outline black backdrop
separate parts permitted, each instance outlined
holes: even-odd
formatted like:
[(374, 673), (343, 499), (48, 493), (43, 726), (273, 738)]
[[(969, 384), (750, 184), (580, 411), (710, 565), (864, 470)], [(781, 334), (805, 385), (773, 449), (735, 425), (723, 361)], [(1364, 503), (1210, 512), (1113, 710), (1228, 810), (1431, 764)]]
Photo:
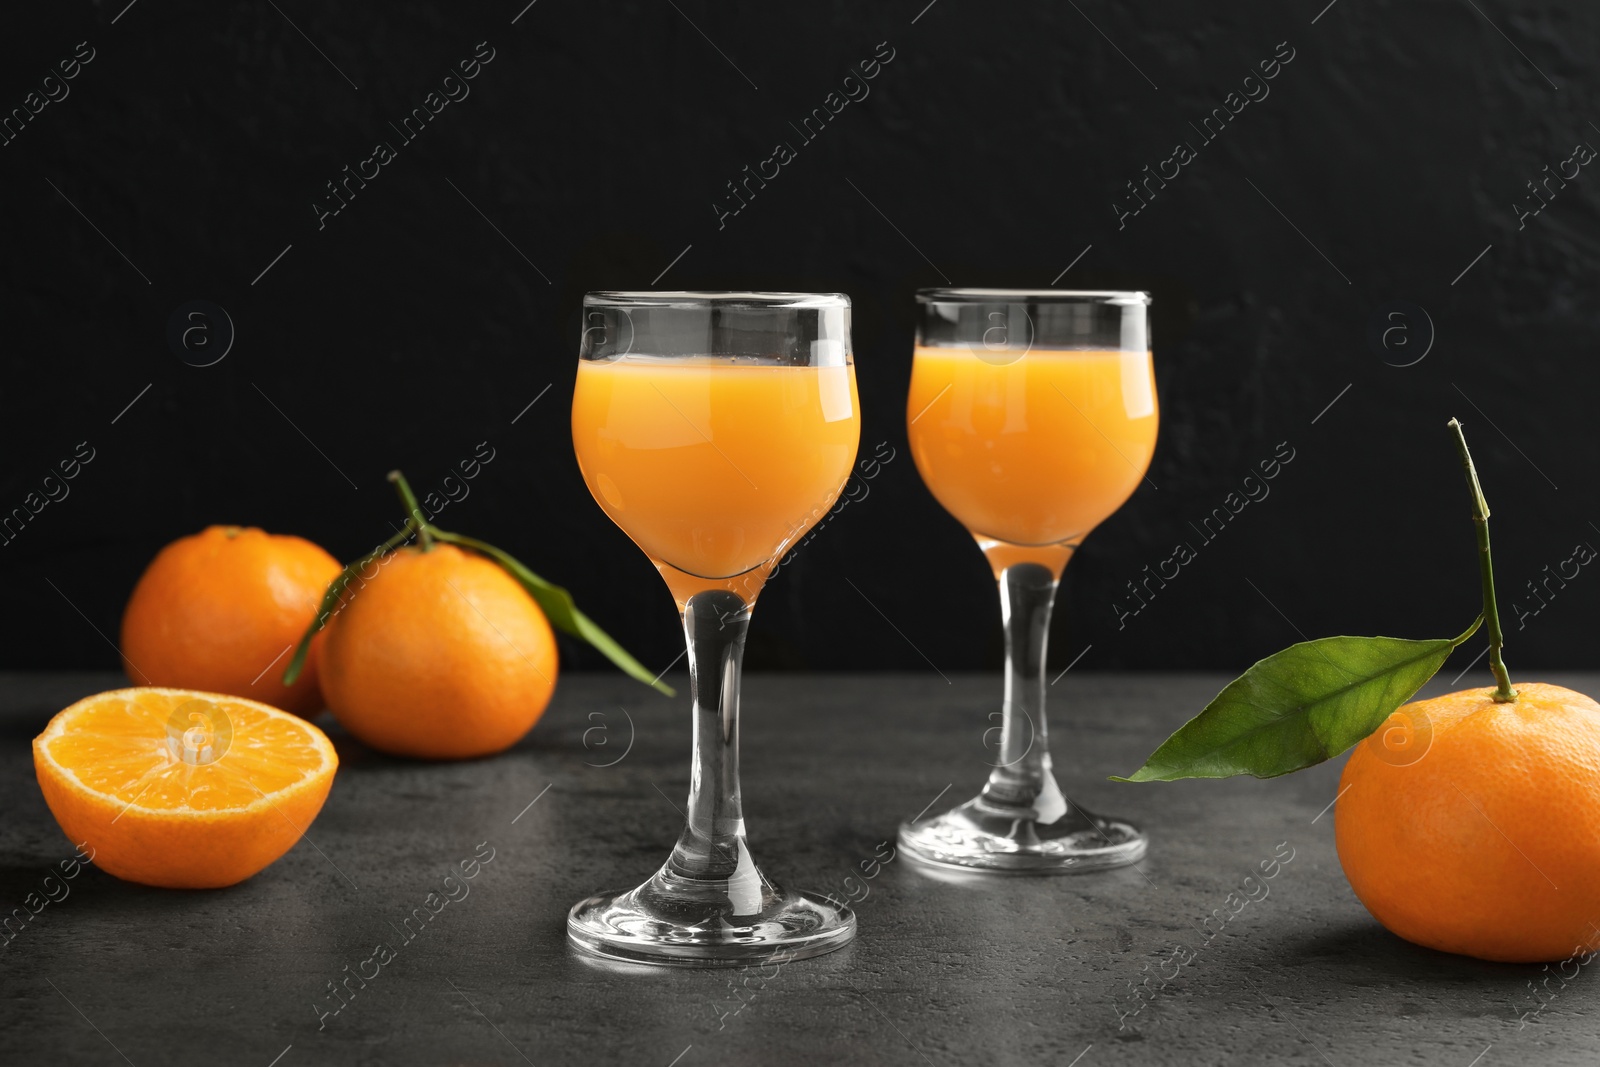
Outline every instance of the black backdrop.
[[(936, 284), (1150, 288), (1163, 424), (1150, 482), (1088, 541), (1062, 587), (1051, 662), (1084, 668), (1236, 668), (1305, 634), (1455, 635), (1477, 611), (1472, 529), (1445, 419), (1464, 418), (1491, 500), (1512, 667), (1594, 667), (1600, 580), (1572, 558), (1580, 542), (1600, 545), (1593, 425), (1600, 177), (1575, 146), (1600, 144), (1600, 8), (1502, 0), (974, 3), (969, 0), (737, 4), (722, 0), (396, 4), (64, 2), (8, 13), (0, 43), (0, 109), (22, 108), (0, 149), (5, 214), (1, 510), (57, 495), (2, 545), (4, 667), (110, 666), (121, 605), (144, 563), (168, 540), (218, 521), (304, 534), (349, 559), (385, 536), (399, 512), (383, 474), (398, 466), (426, 493), (486, 441), (495, 457), (438, 521), (503, 545), (555, 580), (649, 665), (667, 666), (682, 646), (668, 595), (647, 562), (594, 505), (577, 474), (567, 427), (582, 292), (596, 288), (758, 288), (849, 292), (865, 422), (862, 457), (894, 455), (767, 590), (751, 632), (751, 667), (952, 670), (998, 666), (995, 588), (977, 549), (922, 488), (904, 444), (913, 289)], [(1283, 447), (1295, 457), (1209, 542), (1194, 528)], [(1136, 613), (1127, 587), (1182, 542), (1196, 555)], [(174, 344), (168, 326), (191, 301), (208, 301), (211, 330)], [(735, 215), (728, 185), (748, 168), (774, 175)], [(81, 449), (94, 457), (65, 485), (44, 478)], [(336, 201), (326, 187), (348, 168), (374, 176)], [(401, 120), (430, 101), (438, 112), (409, 140)], [(1535, 601), (1525, 586), (1565, 567), (1568, 576)], [(568, 667), (600, 667), (597, 655), (572, 648)]]

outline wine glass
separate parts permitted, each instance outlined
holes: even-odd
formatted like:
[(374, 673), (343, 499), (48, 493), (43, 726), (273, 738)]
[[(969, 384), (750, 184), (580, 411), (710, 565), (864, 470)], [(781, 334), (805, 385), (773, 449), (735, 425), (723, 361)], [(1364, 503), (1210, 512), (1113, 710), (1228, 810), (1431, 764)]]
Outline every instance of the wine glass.
[(582, 951), (602, 957), (656, 964), (714, 965), (813, 956), (841, 947), (854, 936), (855, 917), (847, 906), (822, 896), (779, 888), (757, 868), (746, 843), (737, 755), (741, 660), (756, 595), (783, 555), (834, 503), (850, 474), (859, 441), (860, 419), (850, 339), (850, 303), (844, 294), (689, 292), (588, 293), (572, 415), (574, 447), (585, 482), (602, 509), (651, 559), (676, 599), (686, 636), (693, 718), (693, 760), (686, 825), (667, 861), (656, 874), (637, 888), (592, 896), (571, 908), (568, 938)]
[(1144, 292), (1100, 292), (934, 289), (918, 291), (918, 334), (906, 415), (913, 461), (934, 497), (974, 536), (997, 578), (1006, 643), (1006, 672), (998, 759), (980, 795), (955, 808), (902, 825), (898, 836), (903, 850), (914, 858), (947, 868), (1021, 872), (1066, 872), (1099, 869), (1135, 862), (1144, 855), (1148, 839), (1133, 823), (1087, 813), (1061, 791), (1052, 770), (1045, 719), (1046, 647), (1053, 600), (1062, 571), (1089, 532), (1121, 506), (1145, 477), (1157, 436), (1158, 414)]

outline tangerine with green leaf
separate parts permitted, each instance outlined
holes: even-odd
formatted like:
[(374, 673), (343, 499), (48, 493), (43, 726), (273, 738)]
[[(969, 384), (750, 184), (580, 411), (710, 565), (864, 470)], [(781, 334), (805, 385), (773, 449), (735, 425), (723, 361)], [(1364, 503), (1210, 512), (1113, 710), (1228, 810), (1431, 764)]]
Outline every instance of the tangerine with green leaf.
[[(1255, 664), (1167, 740), (1125, 782), (1248, 774), (1266, 779), (1318, 764), (1356, 746), (1342, 773), (1335, 817), (1337, 854), (1353, 890), (1371, 914), (1394, 934), (1428, 947), (1499, 962), (1559, 961), (1600, 947), (1600, 704), (1581, 693), (1542, 683), (1513, 687), (1504, 663), (1488, 531), (1489, 511), (1458, 420), (1449, 421), (1470, 488), (1484, 610), (1471, 628), (1456, 638), (1420, 641), (1387, 637), (1336, 637), (1298, 643)], [(1481, 625), (1489, 634), (1488, 659), (1497, 685), (1406, 703)]]

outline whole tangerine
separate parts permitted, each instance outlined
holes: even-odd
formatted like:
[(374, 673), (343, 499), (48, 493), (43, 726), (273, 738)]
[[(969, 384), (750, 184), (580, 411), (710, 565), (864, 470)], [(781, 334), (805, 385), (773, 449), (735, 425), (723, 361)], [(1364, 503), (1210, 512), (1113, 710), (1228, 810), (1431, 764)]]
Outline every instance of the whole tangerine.
[(558, 674), (557, 646), (548, 619), (526, 591), (496, 563), (445, 543), (426, 548), (407, 547), (382, 558), (353, 582), (326, 630), (321, 663), (322, 686), (332, 713), (347, 730), (372, 747), (391, 754), (428, 759), (460, 759), (488, 755), (511, 747), (533, 727), (550, 701)]
[(202, 690), (259, 701), (306, 717), (322, 708), (317, 669), (318, 641), (305, 670), (292, 687), (281, 684), (282, 666), (290, 650), (314, 619), (327, 586), (342, 569), (340, 563), (320, 546), (297, 536), (267, 534), (259, 528), (217, 525), (170, 543), (156, 555), (135, 586), (121, 621), (121, 649), (127, 674), (141, 685)]
[(1336, 841), (1341, 864), (1357, 897), (1375, 918), (1396, 935), (1423, 946), (1498, 962), (1559, 961), (1600, 946), (1600, 705), (1587, 696), (1555, 685), (1520, 684), (1514, 701), (1495, 703), (1493, 688), (1468, 690), (1403, 705), (1378, 732), (1357, 746), (1343, 769), (1336, 813)]

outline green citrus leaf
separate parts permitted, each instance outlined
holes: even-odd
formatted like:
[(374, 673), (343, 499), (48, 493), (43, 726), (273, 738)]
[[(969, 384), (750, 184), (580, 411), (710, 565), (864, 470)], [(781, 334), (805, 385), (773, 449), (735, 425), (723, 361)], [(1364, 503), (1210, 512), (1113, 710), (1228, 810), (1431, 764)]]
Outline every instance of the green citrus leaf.
[(1202, 711), (1168, 738), (1132, 776), (1112, 780), (1135, 782), (1250, 775), (1266, 779), (1308, 767), (1337, 756), (1378, 729), (1392, 712), (1407, 701), (1435, 674), (1455, 648), (1478, 628), (1478, 624), (1455, 640), (1411, 640), (1387, 637), (1331, 637), (1296, 644), (1260, 661), (1222, 690)]

